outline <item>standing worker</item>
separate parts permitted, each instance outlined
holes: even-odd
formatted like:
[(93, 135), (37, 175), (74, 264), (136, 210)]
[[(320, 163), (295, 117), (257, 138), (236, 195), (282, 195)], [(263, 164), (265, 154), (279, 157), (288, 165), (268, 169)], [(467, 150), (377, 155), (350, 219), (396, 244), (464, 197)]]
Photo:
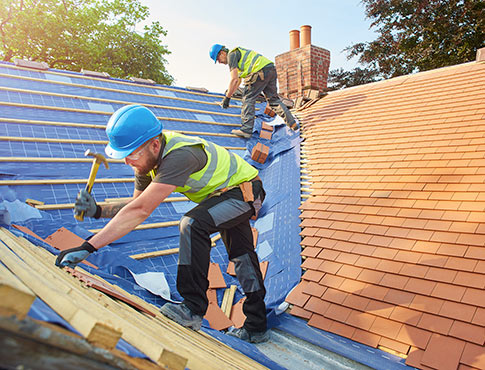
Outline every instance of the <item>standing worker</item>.
[(267, 329), (264, 285), (257, 255), (254, 250), (253, 237), (249, 221), (251, 217), (257, 215), (265, 195), (258, 171), (240, 157), (217, 145), (196, 137), (190, 137), (170, 131), (162, 130), (162, 124), (150, 110), (140, 105), (128, 105), (116, 111), (110, 118), (106, 130), (109, 142), (104, 151), (109, 157), (123, 160), (135, 171), (135, 188), (132, 200), (101, 207), (87, 191), (81, 191), (76, 200), (74, 212), (95, 218), (104, 217), (113, 218), (104, 228), (80, 246), (60, 252), (56, 260), (56, 265), (74, 267), (92, 253), (127, 234), (144, 221), (171, 192), (181, 192), (198, 205), (184, 215), (179, 224), (180, 242), (177, 278), (177, 289), (183, 298), (182, 304), (167, 303), (160, 309), (164, 315), (184, 326), (199, 330), (208, 306), (206, 293), (209, 284), (207, 277), (210, 260), (211, 242), (210, 235), (219, 230), (231, 261), (235, 263), (237, 277), (247, 297), (242, 308), (247, 318), (242, 328), (233, 330), (229, 334), (250, 342), (265, 342), (269, 337)]
[(210, 50), (210, 57), (216, 62), (229, 65), (231, 79), (224, 98), (221, 103), (221, 107), (225, 109), (229, 107), (229, 103), (232, 96), (238, 88), (243, 78), (245, 83), (242, 100), (241, 119), (241, 129), (232, 130), (232, 133), (243, 138), (251, 138), (255, 116), (255, 104), (258, 96), (263, 93), (270, 106), (286, 123), (291, 128), (296, 131), (298, 127), (294, 117), (286, 106), (280, 99), (277, 92), (277, 78), (276, 69), (273, 63), (268, 59), (254, 51), (238, 47), (230, 51), (224, 46), (220, 44), (214, 44)]

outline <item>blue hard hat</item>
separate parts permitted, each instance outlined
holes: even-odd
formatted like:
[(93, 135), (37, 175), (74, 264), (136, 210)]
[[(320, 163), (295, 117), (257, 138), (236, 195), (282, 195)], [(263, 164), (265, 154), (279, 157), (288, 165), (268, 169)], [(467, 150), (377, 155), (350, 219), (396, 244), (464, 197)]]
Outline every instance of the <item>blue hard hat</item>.
[(111, 158), (122, 159), (131, 154), (136, 149), (148, 140), (162, 133), (163, 125), (149, 109), (140, 105), (127, 105), (117, 110), (110, 118), (106, 128), (106, 132), (109, 142), (105, 149), (105, 153)]
[(213, 59), (216, 64), (217, 61), (217, 57), (222, 48), (224, 48), (224, 45), (218, 44), (214, 44), (210, 49), (210, 55), (211, 59)]

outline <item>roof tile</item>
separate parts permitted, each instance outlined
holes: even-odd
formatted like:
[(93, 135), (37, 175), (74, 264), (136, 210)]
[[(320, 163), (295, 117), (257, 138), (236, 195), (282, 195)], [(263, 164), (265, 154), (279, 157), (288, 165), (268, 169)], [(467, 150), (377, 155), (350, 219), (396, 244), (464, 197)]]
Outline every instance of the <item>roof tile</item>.
[(453, 323), (449, 333), (449, 335), (460, 339), (480, 345), (483, 345), (485, 342), (485, 328), (483, 327), (470, 324), (455, 320)]
[(392, 350), (405, 355), (407, 354), (410, 348), (410, 346), (406, 344), (393, 340), (388, 338), (382, 337), (380, 341), (379, 342), (379, 349), (381, 346)]
[(351, 339), (360, 343), (376, 348), (380, 340), (381, 336), (371, 333), (367, 331), (356, 329), (353, 334)]
[(434, 334), (431, 338), (429, 343), (421, 359), (421, 363), (441, 370), (453, 370), (457, 369), (463, 351), (465, 346), (465, 342), (452, 338)]
[(473, 367), (479, 369), (485, 369), (485, 347), (469, 343), (466, 343), (462, 354), (461, 361), (462, 363)]
[(380, 317), (376, 317), (371, 327), (370, 331), (376, 334), (387, 337), (392, 339), (396, 338), (403, 325), (395, 321)]
[(322, 315), (326, 312), (330, 305), (331, 304), (327, 302), (320, 298), (319, 298), (312, 296), (308, 300), (303, 308), (314, 313)]
[(406, 308), (405, 307), (395, 306), (390, 315), (389, 318), (396, 321), (410, 325), (416, 326), (421, 318), (422, 314), (421, 312)]
[(424, 312), (418, 324), (419, 327), (424, 329), (445, 335), (448, 335), (450, 329), (454, 321), (453, 320), (438, 316), (429, 314)]

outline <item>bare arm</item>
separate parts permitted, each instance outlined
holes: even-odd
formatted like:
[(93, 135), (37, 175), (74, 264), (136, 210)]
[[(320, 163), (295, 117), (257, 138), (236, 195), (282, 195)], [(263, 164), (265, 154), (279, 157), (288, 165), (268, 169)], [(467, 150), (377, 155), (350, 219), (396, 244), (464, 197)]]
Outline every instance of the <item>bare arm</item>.
[(233, 68), (230, 72), (231, 79), (229, 85), (226, 95), (227, 97), (231, 98), (232, 96), (239, 86), (241, 82), (241, 80), (239, 77), (237, 68)]
[(103, 247), (112, 242), (117, 240), (127, 234), (144, 221), (158, 206), (163, 200), (175, 190), (177, 186), (152, 182), (143, 192), (139, 192), (135, 191), (133, 199), (120, 209), (118, 208), (116, 215), (112, 219), (106, 226), (88, 241), (97, 249)]

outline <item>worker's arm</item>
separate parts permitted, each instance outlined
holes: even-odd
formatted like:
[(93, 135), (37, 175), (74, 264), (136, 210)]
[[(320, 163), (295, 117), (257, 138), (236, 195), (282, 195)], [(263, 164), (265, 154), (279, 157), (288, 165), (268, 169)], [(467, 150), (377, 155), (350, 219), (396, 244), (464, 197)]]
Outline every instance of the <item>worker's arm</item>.
[(137, 196), (117, 212), (113, 219), (98, 233), (79, 247), (66, 250), (60, 253), (56, 260), (56, 265), (62, 267), (66, 266), (73, 267), (78, 263), (85, 259), (90, 254), (112, 242), (119, 239), (131, 231), (145, 220), (158, 206), (163, 200), (175, 190), (176, 186), (160, 183), (152, 182), (144, 191), (138, 194), (133, 194)]
[(226, 93), (226, 97), (231, 98), (232, 96), (240, 85), (241, 81), (239, 77), (238, 70), (237, 68), (233, 68), (230, 72), (230, 74), (231, 80), (230, 80), (228, 89)]

